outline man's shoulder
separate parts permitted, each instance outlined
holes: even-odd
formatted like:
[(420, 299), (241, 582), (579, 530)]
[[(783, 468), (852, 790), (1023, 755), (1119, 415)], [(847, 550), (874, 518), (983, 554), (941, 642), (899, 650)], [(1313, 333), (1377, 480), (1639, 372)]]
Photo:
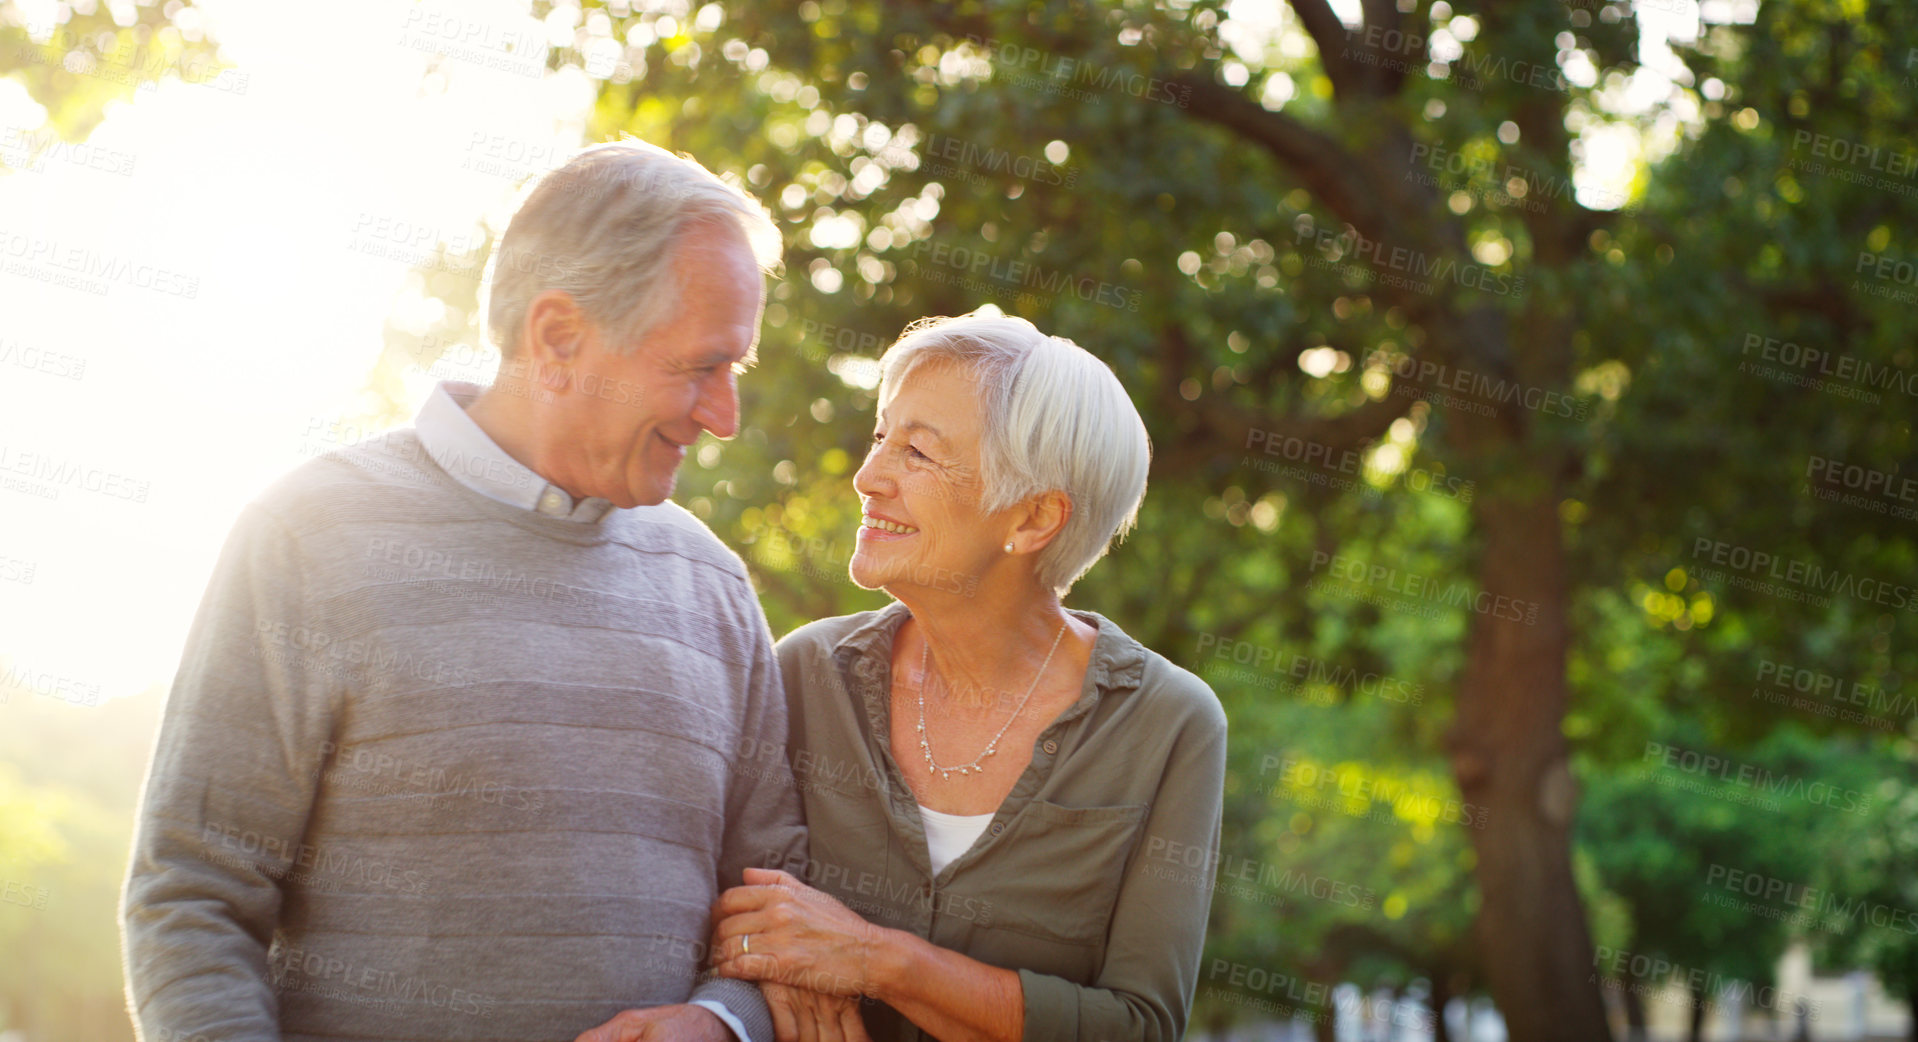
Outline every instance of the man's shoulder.
[(620, 526), (620, 541), (642, 552), (672, 554), (717, 569), (750, 586), (750, 578), (743, 559), (720, 539), (704, 522), (680, 505), (669, 500), (655, 505), (636, 507), (618, 511), (607, 520)]
[(417, 504), (422, 494), (444, 489), (444, 483), (435, 480), (434, 469), (413, 429), (402, 426), (306, 460), (277, 478), (253, 502), (254, 506), (271, 515), (296, 532), (316, 528), (333, 521), (344, 504), (393, 498)]

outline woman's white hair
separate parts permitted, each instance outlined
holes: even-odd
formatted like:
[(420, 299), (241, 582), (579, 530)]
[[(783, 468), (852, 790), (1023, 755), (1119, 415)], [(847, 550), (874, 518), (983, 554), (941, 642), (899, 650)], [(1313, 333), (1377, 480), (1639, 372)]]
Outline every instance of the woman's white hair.
[(507, 227), (494, 254), (486, 306), (488, 334), (506, 359), (514, 357), (529, 304), (536, 295), (555, 288), (571, 294), (591, 320), (614, 335), (615, 349), (622, 350), (669, 317), (680, 291), (670, 263), (676, 239), (691, 224), (713, 220), (734, 221), (744, 234), (762, 270), (770, 272), (780, 263), (781, 235), (764, 207), (738, 186), (716, 176), (692, 159), (632, 138), (587, 147), (534, 183)]
[(880, 403), (883, 408), (913, 369), (932, 362), (957, 363), (977, 381), (982, 423), (981, 460), (982, 508), (990, 513), (1010, 507), (1036, 494), (1060, 490), (1071, 500), (1071, 515), (1061, 531), (1037, 556), (1038, 580), (1061, 596), (1133, 526), (1146, 487), (1151, 445), (1143, 422), (1118, 378), (1103, 361), (1068, 339), (1045, 335), (1026, 319), (976, 311), (963, 317), (923, 319), (909, 327), (881, 359)]

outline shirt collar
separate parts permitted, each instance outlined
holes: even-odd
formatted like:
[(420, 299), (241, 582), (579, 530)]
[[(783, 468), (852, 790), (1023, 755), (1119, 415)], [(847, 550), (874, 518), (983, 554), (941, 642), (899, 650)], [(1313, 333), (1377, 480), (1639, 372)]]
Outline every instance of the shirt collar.
[(465, 486), (489, 498), (549, 517), (583, 523), (599, 522), (613, 507), (611, 501), (592, 496), (579, 500), (505, 453), (465, 411), (483, 390), (478, 385), (456, 381), (439, 382), (419, 412), (414, 425), (421, 444), (435, 463)]
[[(1087, 669), (1085, 695), (1059, 715), (1060, 723), (1071, 718), (1093, 705), (1102, 695), (1134, 690), (1141, 685), (1147, 659), (1145, 647), (1097, 612), (1067, 609), (1073, 616), (1096, 627), (1097, 633)], [(843, 670), (848, 668), (870, 701), (888, 688), (881, 683), (890, 675), (891, 649), (899, 628), (912, 612), (898, 601), (871, 613), (871, 618), (835, 643), (834, 650)]]

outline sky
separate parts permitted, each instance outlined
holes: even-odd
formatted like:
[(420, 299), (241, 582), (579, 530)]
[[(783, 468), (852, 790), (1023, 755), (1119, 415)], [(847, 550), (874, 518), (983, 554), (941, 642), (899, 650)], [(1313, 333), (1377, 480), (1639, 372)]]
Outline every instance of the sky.
[[(519, 184), (580, 145), (595, 86), (582, 72), (543, 73), (547, 38), (571, 39), (571, 23), (544, 26), (513, 0), (338, 0), (321, 8), (240, 0), (195, 0), (234, 70), (208, 82), (165, 81), (112, 110), (81, 148), (58, 147), (36, 167), (0, 175), (0, 700), (35, 689), (89, 705), (167, 684), (219, 547), (243, 504), (300, 461), (369, 433), (347, 425), (382, 346), (383, 323), (428, 318), (431, 306), (407, 288), (409, 271), (435, 243), (478, 236), (478, 220), (508, 216)], [(1640, 111), (1669, 96), (1674, 65), (1664, 39), (1689, 39), (1699, 17), (1690, 0), (1641, 0), (1645, 66), (1617, 103)], [(1636, 130), (1590, 127), (1580, 188), (1625, 186), (1646, 154)], [(17, 84), (0, 79), (0, 143), (38, 129), (46, 115)], [(1290, 14), (1275, 0), (1237, 0), (1231, 11), (1250, 40), (1284, 33)], [(432, 386), (423, 374), (407, 386), (413, 408)], [(14, 8), (44, 18), (52, 4), (34, 0)], [(1356, 23), (1357, 0), (1333, 5)]]
[[(111, 112), (80, 150), (56, 151), (37, 168), (0, 175), (0, 467), (0, 518), (0, 636), (0, 686), (30, 670), (38, 688), (57, 678), (80, 696), (121, 697), (168, 680), (219, 547), (242, 506), (281, 473), (357, 432), (343, 427), (380, 352), (387, 315), (407, 311), (407, 272), (435, 239), (474, 236), (479, 216), (511, 206), (519, 179), (579, 146), (593, 85), (580, 73), (544, 78), (541, 57), (521, 60), (504, 48), (543, 40), (545, 28), (508, 4), (441, 5), (355, 0), (313, 6), (203, 0), (234, 75), (196, 84), (171, 79)], [(0, 80), (0, 126), (30, 130), (41, 118), (17, 85)]]

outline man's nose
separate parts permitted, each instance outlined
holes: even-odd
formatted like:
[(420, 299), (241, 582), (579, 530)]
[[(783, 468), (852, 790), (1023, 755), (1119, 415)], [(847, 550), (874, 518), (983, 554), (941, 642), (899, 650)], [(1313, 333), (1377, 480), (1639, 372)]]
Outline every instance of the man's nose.
[(696, 423), (722, 441), (736, 435), (738, 424), (738, 400), (736, 390), (735, 375), (729, 368), (722, 374), (717, 374), (707, 387), (702, 388), (693, 416)]

